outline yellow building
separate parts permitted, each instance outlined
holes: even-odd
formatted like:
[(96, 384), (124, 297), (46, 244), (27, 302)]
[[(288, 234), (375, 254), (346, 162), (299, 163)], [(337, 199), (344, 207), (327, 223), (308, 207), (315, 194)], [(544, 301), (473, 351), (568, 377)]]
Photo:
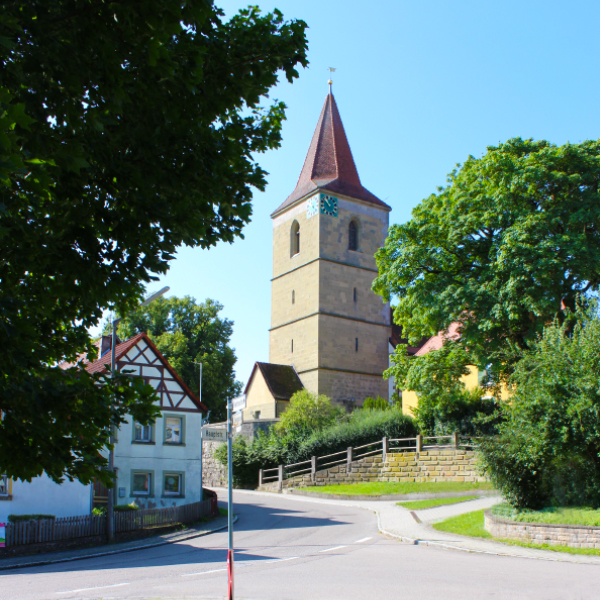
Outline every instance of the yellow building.
[(256, 362), (244, 391), (246, 398), (246, 407), (243, 412), (243, 422), (262, 419), (277, 420), (287, 408), (290, 400), (294, 393), (303, 389), (303, 385), (293, 367), (289, 365)]
[(333, 401), (351, 407), (360, 405), (367, 396), (388, 398), (388, 383), (381, 377), (389, 362), (388, 342), (391, 332), (390, 308), (370, 289), (377, 272), (374, 254), (384, 244), (388, 228), (390, 207), (364, 188), (360, 180), (333, 95), (328, 93), (299, 180), (293, 192), (273, 213), (273, 251), (272, 314), (270, 334), (270, 362), (293, 366), (303, 384), (309, 391), (329, 396)]
[[(417, 346), (408, 348), (408, 355), (417, 357), (422, 356), (432, 351), (441, 349), (445, 339), (451, 340), (460, 338), (459, 323), (452, 323), (446, 332), (440, 332), (439, 334), (428, 339), (423, 339)], [(467, 390), (474, 390), (480, 386), (482, 377), (485, 373), (481, 373), (476, 365), (467, 365), (469, 373), (461, 377), (461, 381), (464, 383)], [(418, 397), (415, 391), (409, 390), (402, 390), (402, 410), (403, 414), (413, 416), (413, 409), (417, 407), (418, 403)], [(401, 328), (395, 325), (393, 327), (392, 340), (396, 331), (399, 329), (400, 333), (394, 347), (399, 343), (407, 344), (408, 340), (401, 338)], [(500, 398), (505, 401), (510, 395), (505, 385), (502, 385), (500, 392)]]

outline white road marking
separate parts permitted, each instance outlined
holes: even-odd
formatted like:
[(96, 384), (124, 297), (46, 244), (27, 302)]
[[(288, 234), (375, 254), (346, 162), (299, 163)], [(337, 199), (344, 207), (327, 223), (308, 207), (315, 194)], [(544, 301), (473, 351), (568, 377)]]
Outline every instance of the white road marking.
[(189, 576), (202, 575), (211, 573), (218, 572), (226, 571), (228, 569), (224, 568), (222, 569), (218, 569), (200, 572), (192, 573), (182, 574), (182, 576)]
[(361, 543), (369, 540), (373, 538), (371, 537), (367, 537), (356, 541), (355, 544)]
[(343, 548), (348, 547), (344, 545), (340, 545), (342, 546), (332, 547), (334, 548), (325, 549), (318, 552), (327, 552)]
[(288, 557), (286, 558), (279, 559), (268, 561), (267, 561), (264, 563), (256, 563), (259, 564), (266, 564), (280, 562), (284, 561), (293, 560), (298, 558), (300, 557)]
[(84, 588), (75, 589), (73, 590), (56, 592), (56, 594), (68, 594), (78, 592), (86, 591), (103, 589), (123, 586), (130, 585), (130, 583), (121, 583), (108, 585), (104, 586)]

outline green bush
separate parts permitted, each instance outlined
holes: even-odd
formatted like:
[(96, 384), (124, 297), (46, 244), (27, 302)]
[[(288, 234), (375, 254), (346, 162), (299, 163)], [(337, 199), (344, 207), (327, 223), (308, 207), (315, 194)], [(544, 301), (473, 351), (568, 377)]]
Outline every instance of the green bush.
[[(384, 437), (393, 438), (415, 437), (416, 430), (413, 420), (396, 410), (357, 410), (350, 415), (347, 421), (334, 425), (322, 430), (298, 435), (290, 434), (282, 435), (272, 430), (269, 434), (259, 433), (250, 444), (245, 437), (239, 437), (234, 440), (233, 451), (233, 468), (234, 486), (255, 488), (258, 481), (258, 473), (261, 468), (273, 468), (280, 464), (291, 464), (310, 459), (313, 455), (320, 456), (346, 450), (350, 446), (355, 447), (380, 440)], [(224, 443), (215, 454), (222, 464), (227, 465), (227, 449)]]
[(362, 409), (366, 410), (387, 410), (392, 408), (392, 405), (385, 399), (379, 396), (375, 399), (370, 397), (365, 398)]
[(8, 514), (8, 521), (11, 523), (21, 522), (35, 520), (52, 519), (56, 519), (55, 515), (43, 514), (26, 514), (22, 515)]
[(314, 394), (306, 390), (302, 390), (292, 395), (289, 406), (282, 415), (280, 421), (275, 425), (275, 429), (280, 433), (296, 435), (323, 429), (346, 417), (345, 411), (340, 407), (332, 404), (328, 396)]
[(135, 511), (139, 510), (139, 506), (132, 502), (133, 503), (127, 504), (123, 504), (115, 505), (114, 507), (114, 511), (117, 512), (122, 512)]
[(576, 315), (577, 323), (567, 320), (562, 325), (555, 323), (545, 328), (542, 336), (526, 350), (520, 352), (511, 381), (515, 393), (502, 409), (504, 420), (499, 426), (498, 436), (482, 441), (481, 448), (487, 473), (511, 505), (520, 509), (536, 509), (549, 506), (585, 505), (595, 508), (600, 506), (600, 322), (597, 312), (597, 305), (584, 309), (579, 309)]

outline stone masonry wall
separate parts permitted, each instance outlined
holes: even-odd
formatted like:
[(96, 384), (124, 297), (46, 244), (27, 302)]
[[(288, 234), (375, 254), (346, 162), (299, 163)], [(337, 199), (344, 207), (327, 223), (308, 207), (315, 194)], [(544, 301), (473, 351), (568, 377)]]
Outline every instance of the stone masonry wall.
[(227, 469), (218, 461), (214, 455), (215, 449), (223, 443), (219, 442), (211, 442), (203, 441), (203, 450), (202, 448), (203, 462), (202, 485), (207, 488), (216, 487), (227, 487)]
[(451, 481), (464, 482), (487, 481), (478, 471), (476, 454), (472, 451), (457, 449), (449, 450), (431, 450), (420, 452), (404, 452), (388, 453), (384, 463), (381, 456), (367, 457), (353, 462), (349, 471), (346, 464), (315, 472), (315, 482), (311, 481), (310, 473), (296, 476), (283, 481), (284, 488), (298, 487), (321, 486), (334, 484), (379, 481), (406, 482), (430, 482)]
[(494, 537), (505, 539), (512, 539), (539, 544), (545, 544), (566, 546), (574, 548), (585, 548), (600, 549), (600, 527), (569, 525), (551, 525), (539, 523), (528, 523), (511, 521), (494, 516), (490, 511), (485, 511), (485, 529)]

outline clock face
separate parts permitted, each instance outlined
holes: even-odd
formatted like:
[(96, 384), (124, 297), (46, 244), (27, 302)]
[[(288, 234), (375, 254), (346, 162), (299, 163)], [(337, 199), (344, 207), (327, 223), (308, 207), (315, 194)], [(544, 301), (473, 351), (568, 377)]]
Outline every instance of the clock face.
[(313, 197), (307, 201), (306, 212), (306, 218), (308, 219), (318, 214), (319, 210), (319, 202), (317, 197)]
[(330, 215), (328, 216), (337, 217), (338, 215), (338, 199), (334, 197), (324, 194), (320, 194), (320, 209), (321, 214)]

